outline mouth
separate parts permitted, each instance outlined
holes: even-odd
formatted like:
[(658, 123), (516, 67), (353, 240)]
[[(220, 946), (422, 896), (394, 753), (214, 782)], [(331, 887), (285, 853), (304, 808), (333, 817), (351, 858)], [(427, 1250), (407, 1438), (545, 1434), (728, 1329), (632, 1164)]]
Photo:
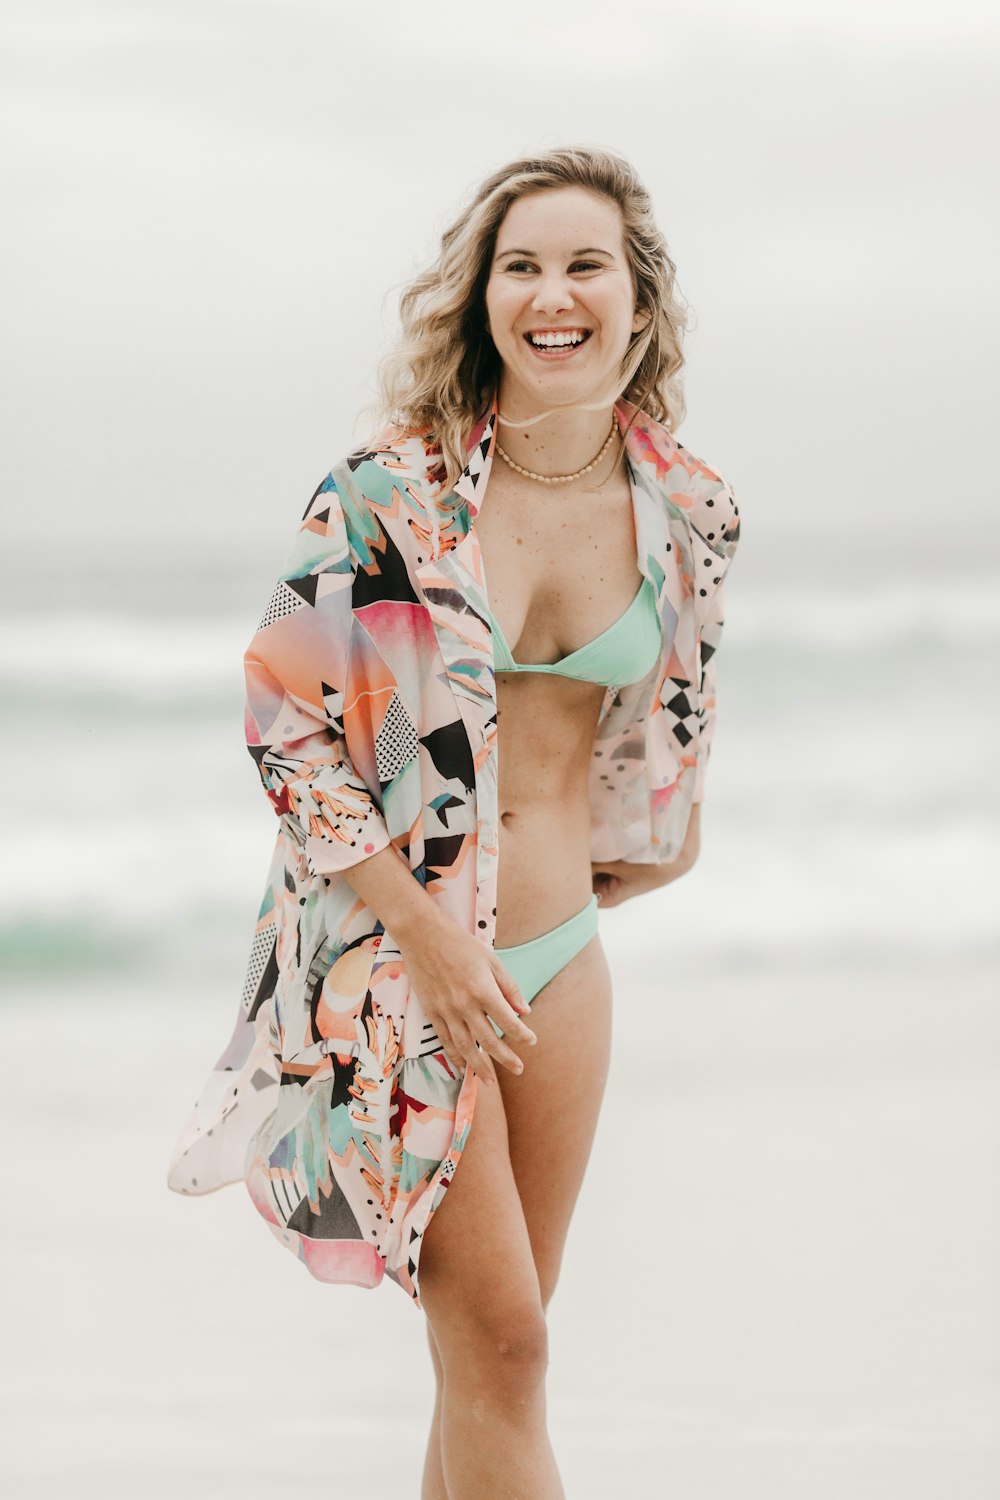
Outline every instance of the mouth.
[(546, 362), (563, 361), (573, 357), (591, 336), (591, 330), (582, 328), (552, 330), (540, 330), (526, 333), (523, 338), (536, 357)]

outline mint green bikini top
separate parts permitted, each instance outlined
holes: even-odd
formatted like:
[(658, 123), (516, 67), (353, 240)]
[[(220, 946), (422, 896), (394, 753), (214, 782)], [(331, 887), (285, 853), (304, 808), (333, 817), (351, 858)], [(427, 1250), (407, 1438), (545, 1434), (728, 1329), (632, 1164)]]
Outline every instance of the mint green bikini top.
[(655, 590), (649, 578), (644, 577), (638, 593), (622, 616), (597, 637), (555, 663), (519, 663), (514, 660), (501, 628), (492, 611), (488, 611), (493, 631), (495, 671), (547, 672), (610, 687), (626, 686), (639, 681), (650, 671), (662, 649), (661, 624), (657, 607)]

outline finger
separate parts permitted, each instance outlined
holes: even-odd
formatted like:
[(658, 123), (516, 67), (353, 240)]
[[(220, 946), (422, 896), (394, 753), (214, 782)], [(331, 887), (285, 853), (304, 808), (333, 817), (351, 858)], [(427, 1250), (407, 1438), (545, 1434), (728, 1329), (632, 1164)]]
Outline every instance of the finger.
[(469, 1064), (462, 1046), (455, 1036), (453, 1027), (448, 1025), (446, 1018), (442, 1015), (429, 1017), (448, 1060), (455, 1073), (463, 1073)]
[(500, 961), (494, 957), (492, 966), (495, 979), (506, 1004), (500, 1008), (500, 1014), (495, 1014), (494, 1018), (500, 1025), (502, 1021), (504, 1033), (509, 1033), (517, 1039), (533, 1044), (537, 1039), (530, 1027), (526, 1025), (516, 1013), (519, 1009), (524, 1014), (530, 1014), (530, 1006), (517, 982)]
[(504, 1000), (494, 1000), (489, 1003), (489, 1015), (500, 1029), (500, 1033), (503, 1038), (527, 1043), (534, 1046), (537, 1042), (537, 1036), (517, 1015)]
[(470, 1031), (484, 1051), (502, 1065), (519, 1074), (523, 1069), (523, 1062), (504, 1041), (499, 1038), (491, 1025), (489, 1016), (484, 1013), (481, 1017), (471, 1019), (468, 1023)]
[(459, 1050), (456, 1046), (449, 1030), (443, 1021), (433, 1022), (442, 1049), (449, 1063), (454, 1071), (463, 1072), (466, 1063)]
[(480, 1047), (468, 1026), (456, 1023), (452, 1029), (456, 1044), (460, 1049), (468, 1066), (483, 1081), (490, 1084), (497, 1084), (496, 1075), (491, 1061), (485, 1050)]

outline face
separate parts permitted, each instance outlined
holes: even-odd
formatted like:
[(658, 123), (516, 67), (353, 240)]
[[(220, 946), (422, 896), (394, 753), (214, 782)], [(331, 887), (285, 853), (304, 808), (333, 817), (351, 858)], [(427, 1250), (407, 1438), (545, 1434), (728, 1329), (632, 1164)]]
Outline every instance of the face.
[(535, 410), (587, 401), (614, 401), (621, 393), (619, 369), (631, 337), (648, 323), (649, 313), (636, 311), (632, 278), (624, 246), (621, 212), (612, 200), (582, 188), (569, 187), (530, 193), (512, 203), (499, 229), (485, 295), (488, 326), (502, 362), (502, 391), (505, 405)]

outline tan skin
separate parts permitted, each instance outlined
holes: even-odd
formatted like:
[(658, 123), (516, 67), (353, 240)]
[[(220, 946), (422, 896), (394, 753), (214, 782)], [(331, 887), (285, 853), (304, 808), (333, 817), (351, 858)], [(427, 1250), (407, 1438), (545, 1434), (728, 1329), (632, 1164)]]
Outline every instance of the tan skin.
[[(425, 1231), (418, 1274), (438, 1388), (421, 1490), (422, 1500), (560, 1500), (564, 1492), (546, 1429), (547, 1307), (556, 1285), (567, 1232), (588, 1161), (606, 1081), (611, 1047), (612, 990), (607, 960), (596, 935), (528, 1005), (493, 951), (411, 895), (393, 930), (415, 987), (452, 1061), (474, 1068), (480, 1080), (473, 1127), (448, 1192)], [(611, 428), (617, 364), (644, 314), (636, 311), (618, 207), (606, 198), (575, 188), (538, 193), (515, 201), (499, 229), (486, 297), (489, 326), (502, 360), (499, 442), (524, 467), (548, 474), (573, 472), (594, 458)], [(684, 850), (667, 867), (590, 862), (589, 763), (604, 687), (551, 674), (499, 673), (497, 679), (500, 814), (496, 946), (510, 946), (535, 938), (579, 911), (597, 890), (602, 908), (640, 896), (686, 873), (698, 855), (699, 808), (693, 809)], [(554, 487), (521, 477), (496, 455), (476, 525), (491, 604), (517, 662), (553, 662), (584, 644), (622, 615), (641, 585), (628, 475), (616, 441), (591, 474)], [(565, 360), (542, 361), (525, 343), (524, 331), (578, 326), (589, 330), (586, 349)], [(356, 868), (390, 868), (390, 850)], [(497, 1038), (486, 1013), (506, 1032)], [(580, 260), (581, 246), (599, 252)]]

